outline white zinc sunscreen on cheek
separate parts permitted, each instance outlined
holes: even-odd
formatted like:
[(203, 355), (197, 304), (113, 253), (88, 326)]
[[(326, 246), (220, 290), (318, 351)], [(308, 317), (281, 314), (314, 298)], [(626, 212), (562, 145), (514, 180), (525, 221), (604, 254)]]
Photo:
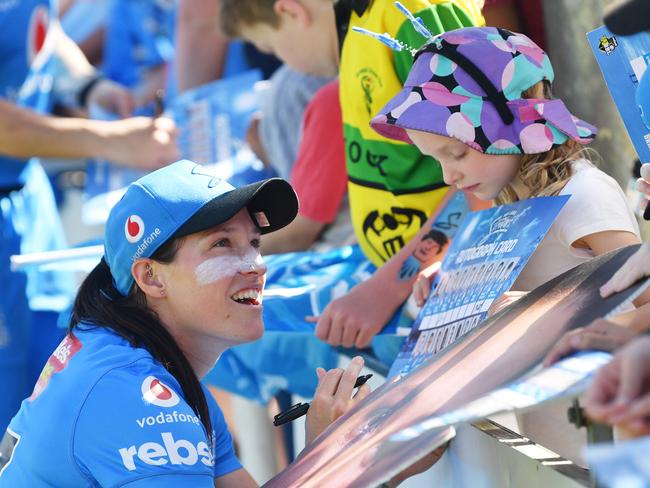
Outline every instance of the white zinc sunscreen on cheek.
[(195, 268), (195, 274), (197, 281), (200, 285), (206, 285), (223, 279), (232, 277), (239, 273), (245, 273), (255, 271), (261, 273), (265, 272), (262, 256), (255, 250), (249, 250), (242, 256), (221, 256), (208, 259), (204, 261)]

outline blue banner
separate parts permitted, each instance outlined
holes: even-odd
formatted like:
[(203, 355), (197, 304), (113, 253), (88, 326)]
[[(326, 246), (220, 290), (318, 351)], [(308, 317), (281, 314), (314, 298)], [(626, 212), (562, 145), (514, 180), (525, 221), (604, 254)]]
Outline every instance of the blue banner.
[(516, 278), (543, 238), (569, 197), (557, 196), (530, 199), (469, 214), (457, 232), (432, 283), (430, 295), (414, 323), (409, 336), (391, 368), (390, 376), (407, 374), (423, 362), (475, 328), (487, 317), (488, 309), (494, 300), (510, 289)]

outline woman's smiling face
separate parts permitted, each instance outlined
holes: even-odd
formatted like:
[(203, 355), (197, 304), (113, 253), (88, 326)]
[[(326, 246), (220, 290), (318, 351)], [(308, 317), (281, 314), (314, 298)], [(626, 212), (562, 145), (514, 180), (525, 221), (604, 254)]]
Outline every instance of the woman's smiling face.
[(210, 343), (225, 347), (258, 339), (263, 334), (262, 309), (262, 295), (266, 274), (266, 268), (259, 253), (260, 231), (253, 223), (246, 209), (242, 209), (228, 221), (210, 229), (185, 237), (173, 261), (161, 266), (160, 273), (165, 282), (165, 323), (180, 344)]

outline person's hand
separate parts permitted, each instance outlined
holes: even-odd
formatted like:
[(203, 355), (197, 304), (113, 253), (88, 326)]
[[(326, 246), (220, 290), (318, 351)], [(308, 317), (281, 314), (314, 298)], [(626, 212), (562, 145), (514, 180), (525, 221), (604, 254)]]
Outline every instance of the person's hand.
[(362, 358), (358, 356), (353, 359), (345, 370), (338, 368), (327, 371), (321, 368), (316, 368), (319, 381), (315, 394), (308, 411), (305, 425), (306, 433), (306, 444), (310, 443), (333, 422), (358, 403), (370, 393), (370, 388), (368, 384), (361, 385), (353, 396), (354, 385), (363, 367), (364, 362)]
[(605, 319), (597, 319), (588, 326), (575, 329), (564, 334), (546, 355), (543, 363), (545, 367), (549, 366), (570, 353), (581, 350), (591, 350), (612, 351), (629, 342), (638, 334), (630, 328), (620, 326)]
[(104, 157), (109, 161), (142, 170), (149, 171), (155, 170), (179, 159), (180, 155), (176, 144), (177, 134), (177, 129), (172, 119), (161, 117), (153, 119), (146, 117), (135, 117), (117, 121), (105, 122), (107, 128), (104, 147), (105, 151)]
[(87, 101), (87, 105), (95, 104), (110, 112), (117, 114), (122, 118), (130, 117), (135, 107), (135, 101), (133, 96), (129, 90), (123, 86), (107, 79), (102, 79), (93, 86), (88, 94)]
[(442, 262), (434, 262), (434, 263), (419, 273), (413, 284), (413, 288), (412, 295), (416, 305), (420, 308), (424, 305), (430, 293), (432, 280), (440, 268)]
[(371, 278), (351, 289), (349, 293), (329, 303), (320, 317), (307, 317), (307, 321), (317, 321), (315, 333), (318, 338), (333, 346), (338, 346), (362, 348), (367, 347), (375, 335), (384, 327), (401, 303), (395, 303), (395, 294), (386, 286)]
[(626, 431), (638, 435), (645, 435), (650, 434), (650, 337), (644, 336), (633, 341), (617, 352), (611, 362), (602, 367), (596, 374), (585, 396), (583, 404), (589, 417), (601, 422), (616, 425)]
[(508, 291), (503, 294), (499, 297), (493, 301), (488, 310), (488, 317), (494, 315), (506, 307), (528, 294), (528, 292), (518, 291)]
[(611, 279), (600, 288), (600, 295), (605, 298), (613, 294), (624, 290), (642, 278), (650, 276), (650, 243), (644, 243), (624, 264), (612, 277)]
[(650, 163), (646, 163), (642, 165), (640, 173), (641, 173), (641, 177), (637, 180), (636, 189), (640, 192), (644, 194), (648, 198), (650, 198)]

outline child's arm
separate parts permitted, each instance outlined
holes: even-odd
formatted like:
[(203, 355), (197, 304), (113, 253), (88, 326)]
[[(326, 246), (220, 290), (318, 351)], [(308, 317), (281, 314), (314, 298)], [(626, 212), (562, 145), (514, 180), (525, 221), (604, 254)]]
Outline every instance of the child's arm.
[[(601, 255), (614, 250), (631, 245), (638, 244), (642, 241), (634, 234), (630, 232), (614, 231), (603, 231), (586, 236), (572, 244), (573, 247), (587, 247), (592, 250), (595, 256)], [(647, 290), (634, 300), (634, 305), (638, 307), (650, 302), (650, 290)]]
[[(430, 231), (438, 216), (456, 191), (450, 189), (434, 214), (429, 218), (420, 231), (408, 244), (375, 272), (371, 278), (355, 287), (346, 295), (331, 302), (325, 309), (320, 317), (315, 331), (318, 338), (334, 346), (355, 347), (360, 348), (367, 347), (374, 336), (384, 327), (398, 307), (404, 303), (411, 291), (418, 271), (410, 272), (409, 265), (413, 260), (414, 251), (425, 235)], [(480, 208), (481, 204), (476, 200), (470, 199), (470, 209)], [(441, 260), (445, 253), (436, 256), (436, 260)], [(433, 263), (424, 263), (423, 267)]]

